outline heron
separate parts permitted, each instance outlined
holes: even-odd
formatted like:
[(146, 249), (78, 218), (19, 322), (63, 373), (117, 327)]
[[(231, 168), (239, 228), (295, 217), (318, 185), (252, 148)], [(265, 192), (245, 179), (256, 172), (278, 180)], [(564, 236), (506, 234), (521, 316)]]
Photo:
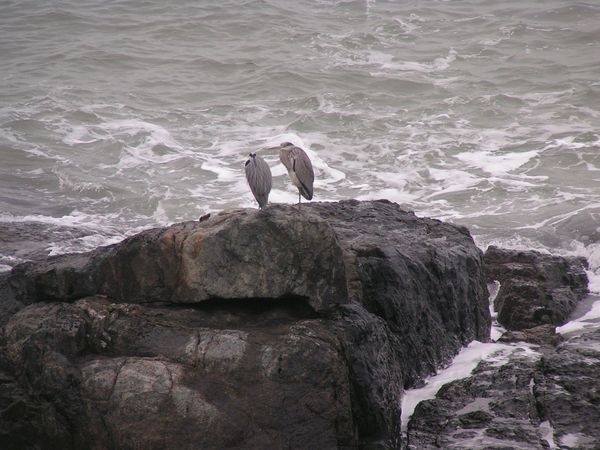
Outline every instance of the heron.
[(279, 149), (279, 156), (281, 161), (286, 168), (290, 178), (293, 183), (298, 189), (299, 200), (298, 206), (300, 209), (301, 199), (301, 195), (308, 200), (311, 200), (313, 196), (314, 173), (311, 161), (303, 149), (289, 142), (285, 142), (278, 146), (271, 149)]
[(259, 205), (259, 209), (265, 208), (268, 202), (268, 198), (272, 184), (272, 175), (269, 167), (263, 158), (253, 152), (249, 154), (249, 158), (245, 163), (245, 170), (247, 181), (254, 196)]

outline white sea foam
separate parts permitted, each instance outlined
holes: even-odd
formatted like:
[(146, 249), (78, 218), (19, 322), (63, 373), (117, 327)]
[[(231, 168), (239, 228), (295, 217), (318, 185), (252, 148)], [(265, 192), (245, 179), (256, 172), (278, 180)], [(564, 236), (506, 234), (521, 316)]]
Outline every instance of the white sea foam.
[(104, 139), (107, 137), (100, 134), (97, 134), (92, 127), (83, 125), (71, 125), (67, 131), (63, 138), (63, 142), (68, 145), (72, 146), (80, 144), (87, 144), (96, 142)]
[(432, 179), (436, 181), (436, 183), (432, 185), (436, 186), (436, 190), (432, 193), (424, 196), (424, 199), (428, 199), (436, 196), (443, 195), (454, 192), (463, 191), (468, 189), (476, 185), (483, 179), (463, 170), (451, 169), (443, 169), (429, 168), (428, 171)]
[(59, 217), (55, 217), (36, 214), (21, 216), (16, 216), (9, 213), (0, 214), (0, 222), (6, 223), (21, 222), (27, 222), (42, 223), (60, 227), (71, 227), (80, 229), (89, 234), (84, 236), (70, 239), (64, 239), (59, 242), (48, 242), (46, 249), (53, 255), (71, 252), (79, 252), (91, 250), (100, 245), (108, 245), (119, 241), (130, 235), (148, 227), (144, 224), (134, 227), (123, 225), (123, 218), (116, 214), (94, 215), (79, 211), (75, 211), (70, 214)]
[(571, 321), (561, 326), (556, 328), (556, 332), (562, 334), (571, 334), (578, 331), (591, 329), (592, 328), (600, 328), (600, 299), (594, 302), (590, 310), (581, 317)]
[(592, 448), (596, 448), (597, 442), (594, 437), (589, 436), (583, 433), (568, 433), (559, 437), (559, 443), (561, 448), (572, 449)]
[(546, 420), (540, 423), (539, 428), (542, 439), (547, 442), (548, 448), (553, 449), (558, 448), (556, 443), (554, 439), (554, 430), (550, 422)]
[(417, 196), (414, 195), (402, 190), (393, 188), (384, 188), (375, 190), (371, 189), (368, 193), (357, 195), (356, 198), (358, 200), (368, 200), (387, 199), (394, 202), (401, 204), (405, 204), (410, 203), (415, 200)]
[(0, 255), (0, 272), (3, 272), (11, 270), (14, 266), (24, 261), (23, 259), (14, 256), (8, 255)]
[(480, 151), (478, 152), (463, 152), (456, 155), (456, 158), (469, 164), (470, 166), (479, 168), (493, 175), (500, 176), (505, 175), (517, 169), (539, 155), (539, 151), (515, 152), (506, 152)]
[(113, 236), (108, 236), (105, 234), (94, 234), (73, 239), (64, 239), (59, 242), (54, 242), (49, 244), (46, 249), (49, 251), (50, 256), (68, 253), (72, 253), (83, 252), (93, 250), (101, 246), (109, 245), (117, 243), (123, 240), (127, 236), (123, 235)]
[(408, 34), (412, 33), (413, 31), (418, 30), (421, 26), (418, 20), (415, 20), (415, 18), (412, 14), (406, 21), (398, 17), (393, 19), (398, 25), (402, 30), (404, 32)]
[(535, 223), (522, 226), (514, 228), (517, 230), (534, 229), (541, 229), (548, 226), (555, 226), (571, 218), (576, 216), (582, 212), (590, 210), (596, 210), (600, 208), (600, 203), (592, 203), (581, 207), (574, 210), (571, 210), (563, 214), (558, 214)]
[(457, 53), (455, 49), (450, 48), (447, 55), (443, 57), (439, 57), (430, 62), (402, 61), (398, 61), (393, 55), (379, 51), (371, 51), (368, 55), (366, 63), (371, 65), (378, 66), (381, 72), (375, 71), (370, 71), (371, 75), (378, 76), (384, 75), (389, 77), (390, 73), (399, 72), (406, 72), (428, 74), (444, 71), (450, 67), (451, 63), (456, 60)]
[(218, 159), (210, 158), (202, 163), (201, 166), (202, 169), (216, 174), (218, 181), (230, 182), (239, 179), (240, 171), (230, 167), (228, 164)]
[(498, 341), (501, 336), (506, 332), (506, 329), (500, 325), (497, 319), (498, 315), (494, 308), (494, 302), (499, 292), (500, 288), (500, 284), (497, 280), (491, 285), (487, 287), (491, 287), (489, 299), (489, 309), (492, 320), (490, 335), (490, 339), (494, 342)]
[(121, 169), (133, 168), (141, 164), (166, 164), (185, 157), (194, 157), (193, 152), (185, 149), (183, 145), (174, 138), (169, 130), (157, 124), (135, 118), (112, 120), (93, 125), (73, 125), (64, 127), (64, 133), (63, 142), (70, 146), (85, 144), (108, 142), (119, 142), (122, 146), (122, 152), (117, 166)]
[(448, 367), (439, 371), (436, 375), (426, 379), (424, 387), (407, 390), (404, 394), (402, 400), (402, 415), (401, 419), (403, 431), (406, 431), (410, 418), (419, 402), (434, 398), (439, 389), (444, 385), (452, 381), (468, 377), (479, 363), (484, 360), (489, 364), (495, 367), (500, 367), (507, 363), (510, 357), (515, 351), (519, 351), (523, 357), (539, 358), (540, 354), (535, 351), (529, 343), (505, 344), (495, 343), (506, 330), (497, 322), (497, 313), (494, 309), (493, 305), (500, 288), (500, 283), (496, 282), (491, 286), (489, 301), (490, 314), (492, 318), (491, 337), (492, 343), (482, 343), (478, 341), (472, 341), (468, 346), (463, 348)]

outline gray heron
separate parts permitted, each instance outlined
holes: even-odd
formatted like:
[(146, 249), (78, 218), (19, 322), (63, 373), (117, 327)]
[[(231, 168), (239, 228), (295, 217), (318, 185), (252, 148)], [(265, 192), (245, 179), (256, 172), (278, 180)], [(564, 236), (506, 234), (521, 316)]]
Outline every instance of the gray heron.
[(249, 158), (245, 163), (245, 170), (247, 181), (254, 196), (259, 205), (259, 209), (263, 209), (268, 204), (268, 198), (272, 184), (272, 175), (269, 167), (263, 158), (254, 153), (250, 153)]
[(298, 204), (300, 208), (301, 196), (311, 201), (313, 194), (314, 173), (311, 161), (303, 149), (289, 142), (285, 142), (278, 146), (271, 149), (279, 149), (279, 156), (281, 161), (286, 168), (290, 178), (293, 183), (298, 189), (299, 200)]

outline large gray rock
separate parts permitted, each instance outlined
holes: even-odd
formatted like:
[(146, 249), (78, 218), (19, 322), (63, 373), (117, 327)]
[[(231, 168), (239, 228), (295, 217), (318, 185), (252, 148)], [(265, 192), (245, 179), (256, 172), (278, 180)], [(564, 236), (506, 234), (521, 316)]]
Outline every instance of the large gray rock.
[(133, 304), (115, 304), (102, 297), (89, 297), (69, 304), (53, 303), (31, 305), (18, 312), (6, 325), (3, 353), (10, 367), (18, 368), (18, 376), (56, 408), (56, 415), (70, 426), (52, 430), (54, 442), (65, 442), (70, 435), (73, 448), (218, 448), (239, 447), (254, 448), (347, 447), (355, 440), (347, 372), (337, 338), (305, 303), (294, 301), (263, 305), (256, 301), (233, 305), (226, 311), (160, 307), (149, 308)]
[(201, 222), (189, 222), (143, 232), (120, 243), (85, 254), (64, 255), (21, 265), (0, 279), (0, 362), (6, 384), (19, 389), (0, 389), (0, 404), (17, 398), (23, 410), (33, 418), (29, 430), (16, 415), (8, 416), (0, 429), (0, 442), (11, 448), (35, 447), (40, 448), (388, 448), (400, 446), (400, 401), (404, 387), (412, 385), (446, 362), (471, 339), (487, 340), (490, 324), (481, 254), (465, 229), (434, 220), (418, 218), (387, 201), (304, 204), (300, 212), (293, 206), (274, 205), (265, 210), (231, 210)]
[(563, 325), (579, 301), (588, 293), (587, 286), (588, 282), (586, 273), (587, 261), (583, 258), (569, 258), (546, 254), (531, 250), (527, 251), (502, 249), (490, 245), (484, 256), (485, 268), (489, 282), (500, 281), (500, 289), (493, 305), (498, 313), (498, 321), (509, 330), (521, 330), (545, 324)]
[(216, 298), (275, 298), (293, 295), (306, 297), (317, 310), (324, 310), (345, 300), (346, 290), (341, 250), (331, 226), (315, 214), (307, 213), (296, 219), (275, 208), (260, 214), (253, 210), (236, 210), (223, 213), (208, 221), (180, 223), (167, 228), (150, 230), (131, 237), (121, 243), (86, 254), (56, 256), (42, 263), (21, 264), (14, 269), (10, 279), (18, 300), (28, 304), (40, 298), (67, 301), (90, 295), (103, 294), (115, 300), (142, 303), (157, 302), (180, 303), (195, 303)]

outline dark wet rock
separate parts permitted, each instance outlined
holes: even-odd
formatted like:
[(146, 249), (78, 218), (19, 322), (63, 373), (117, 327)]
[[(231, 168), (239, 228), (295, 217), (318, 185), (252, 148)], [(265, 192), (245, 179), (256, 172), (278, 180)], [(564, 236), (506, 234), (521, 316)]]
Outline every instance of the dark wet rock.
[(534, 392), (540, 403), (544, 415), (553, 425), (555, 432), (555, 442), (565, 445), (570, 442), (569, 448), (586, 449), (597, 449), (600, 442), (600, 377), (600, 328), (570, 339), (559, 346), (556, 352), (545, 355), (541, 362), (539, 370), (541, 375), (540, 380), (534, 387)]
[(293, 300), (266, 305), (257, 300), (231, 306), (231, 310), (149, 307), (132, 304), (114, 304), (95, 296), (72, 303), (35, 304), (24, 308), (11, 319), (5, 329), (6, 343), (3, 350), (10, 366), (18, 368), (31, 387), (55, 406), (59, 417), (67, 417), (75, 448), (138, 448), (142, 444), (146, 448), (194, 448), (274, 448), (299, 447), (303, 442), (312, 447), (348, 446), (355, 440), (351, 410), (348, 377), (338, 339), (307, 305)]
[(444, 449), (489, 448), (531, 449), (542, 448), (539, 426), (541, 420), (531, 388), (535, 376), (536, 358), (531, 358), (518, 351), (511, 357), (510, 362), (500, 367), (492, 363), (481, 362), (471, 377), (446, 384), (439, 390), (435, 399), (424, 401), (419, 404), (408, 424), (407, 447), (411, 449), (419, 449), (440, 448)]
[[(33, 419), (30, 436), (42, 448), (383, 448), (400, 446), (400, 399), (404, 388), (431, 373), (472, 339), (487, 340), (490, 324), (481, 254), (465, 229), (407, 213), (391, 202), (347, 202), (303, 205), (301, 213), (293, 206), (273, 205), (264, 211), (234, 210), (202, 220), (147, 231), (119, 243), (84, 254), (56, 256), (40, 262), (22, 264), (0, 279), (0, 359), (7, 377), (20, 388), (13, 391), (34, 415), (41, 410), (49, 417), (45, 429)], [(13, 418), (4, 424), (2, 439), (29, 431)], [(11, 400), (0, 389), (0, 402)]]
[(46, 399), (35, 396), (13, 377), (3, 370), (0, 370), (0, 448), (7, 450), (38, 449), (47, 448), (69, 448), (71, 444), (70, 433), (66, 422), (57, 411), (54, 405)]
[(508, 250), (490, 246), (485, 254), (484, 259), (488, 282), (500, 281), (500, 289), (493, 305), (498, 313), (498, 321), (509, 330), (522, 330), (544, 324), (560, 325), (564, 323), (577, 304), (587, 293), (587, 276), (585, 272), (587, 265), (585, 258), (569, 258), (545, 254), (535, 251)]
[[(455, 449), (478, 448), (545, 449), (552, 445), (557, 448), (597, 449), (600, 441), (600, 384), (600, 328), (551, 346), (534, 347), (535, 353), (516, 351), (503, 366), (482, 361), (470, 377), (449, 383), (441, 388), (435, 399), (420, 402), (408, 424), (408, 449), (433, 448)], [(530, 332), (510, 332), (516, 336)]]
[(555, 327), (552, 325), (540, 325), (540, 326), (519, 331), (508, 331), (503, 334), (498, 341), (507, 343), (526, 342), (537, 345), (544, 346), (550, 346), (554, 347), (564, 341), (563, 337), (555, 332)]

